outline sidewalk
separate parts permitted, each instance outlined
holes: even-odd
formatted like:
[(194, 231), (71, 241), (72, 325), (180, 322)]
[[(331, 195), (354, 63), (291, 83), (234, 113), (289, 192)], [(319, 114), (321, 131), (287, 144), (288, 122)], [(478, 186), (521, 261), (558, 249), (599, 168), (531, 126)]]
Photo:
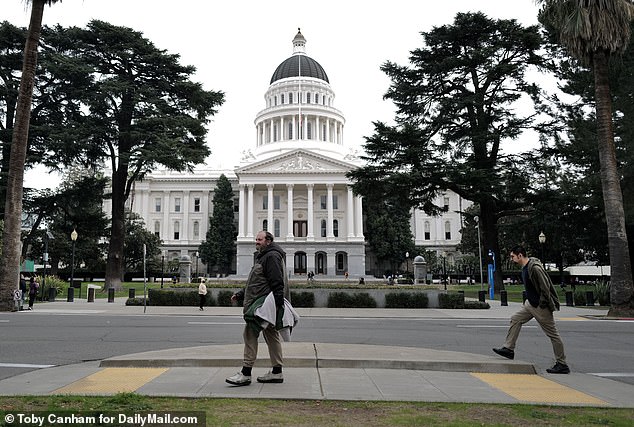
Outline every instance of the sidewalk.
[[(252, 385), (243, 387), (233, 387), (223, 381), (241, 366), (242, 345), (216, 345), (164, 350), (117, 356), (100, 361), (41, 369), (0, 381), (0, 395), (46, 395), (55, 394), (110, 395), (125, 391), (152, 396), (357, 400), (540, 404), (619, 407), (634, 408), (634, 386), (612, 380), (574, 372), (568, 375), (554, 375), (537, 372), (533, 365), (519, 360), (507, 360), (500, 357), (420, 348), (300, 342), (284, 343), (285, 363), (283, 384), (260, 384), (255, 381), (256, 376), (264, 374), (269, 368), (267, 345), (261, 344)], [(93, 304), (77, 300), (73, 303), (57, 302), (36, 305), (37, 313), (64, 314), (119, 314), (149, 316), (182, 315), (239, 316), (242, 309), (235, 307), (210, 307), (202, 313), (195, 307), (145, 307), (124, 307), (122, 300), (111, 303), (98, 299)], [(297, 309), (302, 317), (387, 317), (436, 318), (509, 318), (519, 304), (509, 303), (508, 307), (501, 307), (498, 301), (488, 301), (493, 307), (488, 310), (395, 309)], [(571, 319), (591, 315), (605, 315), (605, 311), (586, 308), (563, 307), (555, 316), (559, 319)]]

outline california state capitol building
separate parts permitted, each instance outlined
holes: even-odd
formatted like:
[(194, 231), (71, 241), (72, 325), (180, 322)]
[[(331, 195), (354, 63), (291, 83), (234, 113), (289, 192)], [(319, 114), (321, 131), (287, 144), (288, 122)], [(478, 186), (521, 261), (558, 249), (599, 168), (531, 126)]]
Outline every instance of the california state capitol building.
[[(255, 249), (255, 236), (259, 230), (269, 230), (287, 254), (286, 266), (290, 277), (304, 275), (312, 270), (317, 276), (334, 277), (348, 275), (352, 279), (382, 275), (364, 237), (362, 198), (353, 193), (346, 172), (363, 165), (355, 150), (346, 147), (344, 135), (346, 121), (344, 112), (336, 108), (334, 91), (326, 72), (318, 62), (306, 54), (306, 40), (299, 30), (292, 40), (292, 55), (280, 63), (272, 73), (269, 86), (265, 92), (265, 106), (255, 115), (253, 147), (243, 151), (238, 165), (228, 170), (197, 169), (188, 173), (161, 170), (153, 172), (134, 184), (126, 206), (144, 220), (147, 228), (162, 239), (162, 248), (166, 261), (189, 256), (196, 264), (198, 275), (216, 274), (196, 259), (197, 248), (205, 239), (213, 209), (213, 196), (218, 178), (223, 174), (228, 178), (234, 191), (234, 216), (238, 231), (236, 244), (237, 251), (233, 270), (237, 276), (247, 276), (253, 264)], [(412, 210), (411, 229), (416, 244), (446, 257), (449, 263), (453, 262), (460, 239), (461, 213), (471, 203), (448, 191), (436, 200), (437, 205), (448, 206), (448, 211), (441, 216), (432, 217), (419, 210)], [(104, 211), (110, 212), (109, 203), (104, 203)]]

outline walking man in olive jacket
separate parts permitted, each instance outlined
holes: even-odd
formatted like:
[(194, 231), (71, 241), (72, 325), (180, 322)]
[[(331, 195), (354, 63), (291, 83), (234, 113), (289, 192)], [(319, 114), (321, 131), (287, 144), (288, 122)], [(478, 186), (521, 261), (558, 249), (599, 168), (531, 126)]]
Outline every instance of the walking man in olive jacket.
[(550, 338), (557, 363), (551, 368), (547, 369), (547, 373), (560, 374), (568, 374), (570, 370), (567, 364), (563, 344), (556, 327), (554, 319), (553, 311), (561, 309), (556, 291), (552, 282), (539, 259), (527, 256), (526, 250), (521, 246), (515, 246), (510, 253), (511, 260), (522, 267), (521, 277), (525, 288), (527, 299), (520, 310), (511, 317), (509, 330), (503, 347), (493, 349), (494, 352), (509, 359), (513, 359), (515, 347), (522, 325), (534, 317), (546, 335)]
[[(274, 237), (270, 232), (260, 231), (256, 237), (256, 248), (258, 252), (252, 269), (249, 274), (245, 288), (232, 296), (232, 301), (244, 299), (243, 312), (253, 311), (252, 305), (267, 295), (272, 292), (275, 302), (275, 308), (278, 313), (284, 306), (284, 298), (290, 299), (287, 279), (285, 273), (285, 252), (273, 241)], [(226, 379), (227, 383), (238, 386), (243, 386), (251, 384), (251, 371), (257, 357), (259, 331), (257, 331), (247, 323), (244, 328), (243, 337), (245, 346), (244, 353), (243, 367), (238, 373)], [(259, 383), (283, 383), (282, 370), (283, 360), (281, 335), (274, 325), (270, 325), (262, 331), (268, 348), (273, 370), (263, 376), (256, 378)]]

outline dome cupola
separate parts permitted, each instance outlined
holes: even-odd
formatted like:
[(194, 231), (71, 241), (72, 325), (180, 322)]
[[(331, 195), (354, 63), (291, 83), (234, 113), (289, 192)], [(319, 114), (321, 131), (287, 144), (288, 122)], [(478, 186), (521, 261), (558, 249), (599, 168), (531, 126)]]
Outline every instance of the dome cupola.
[(328, 77), (322, 66), (316, 61), (305, 54), (305, 48), (306, 40), (299, 29), (293, 40), (293, 55), (282, 62), (276, 69), (271, 78), (270, 84), (285, 78), (296, 77), (310, 77), (322, 80), (329, 83)]

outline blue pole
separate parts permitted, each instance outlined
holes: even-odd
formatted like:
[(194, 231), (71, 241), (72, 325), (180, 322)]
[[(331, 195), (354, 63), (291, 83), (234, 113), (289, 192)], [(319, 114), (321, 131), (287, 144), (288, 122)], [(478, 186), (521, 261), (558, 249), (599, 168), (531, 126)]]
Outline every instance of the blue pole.
[(496, 269), (495, 256), (494, 252), (490, 249), (488, 255), (492, 258), (493, 263), (492, 264), (488, 264), (488, 271), (489, 289), (490, 299), (493, 300), (494, 298), (494, 273)]

